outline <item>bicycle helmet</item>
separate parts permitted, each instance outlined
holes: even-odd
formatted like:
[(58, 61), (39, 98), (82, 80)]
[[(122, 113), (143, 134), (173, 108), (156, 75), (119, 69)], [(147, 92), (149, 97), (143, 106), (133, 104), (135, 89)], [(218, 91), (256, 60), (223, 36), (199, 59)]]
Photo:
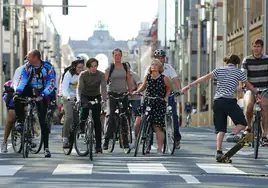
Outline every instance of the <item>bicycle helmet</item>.
[(158, 49), (154, 51), (154, 57), (165, 57), (166, 55), (165, 51), (161, 49)]
[(83, 64), (85, 60), (83, 60), (85, 59), (79, 56), (75, 57), (75, 59), (71, 62), (74, 63), (83, 62)]

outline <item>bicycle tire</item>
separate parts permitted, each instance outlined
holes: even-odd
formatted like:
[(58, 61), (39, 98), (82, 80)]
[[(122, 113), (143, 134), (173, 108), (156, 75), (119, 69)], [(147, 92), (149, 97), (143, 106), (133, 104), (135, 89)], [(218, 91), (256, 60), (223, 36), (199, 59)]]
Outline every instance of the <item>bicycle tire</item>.
[(145, 130), (145, 134), (143, 142), (142, 153), (144, 155), (148, 154), (146, 153), (150, 151), (151, 144), (151, 140), (153, 132), (152, 128), (146, 121)]
[[(13, 127), (11, 134), (11, 139), (12, 147), (14, 151), (15, 152), (17, 153), (21, 153), (22, 149), (22, 133), (19, 132), (15, 130), (15, 127)], [(15, 146), (17, 146), (17, 142), (19, 139), (20, 144), (18, 148)]]
[[(43, 136), (40, 132), (41, 137), (40, 135), (40, 141), (38, 145), (37, 144), (37, 149), (36, 150), (32, 148), (30, 151), (32, 154), (38, 154), (40, 152), (43, 145)], [(37, 131), (35, 130), (36, 126), (35, 129), (34, 127), (32, 131)], [(41, 131), (41, 126), (39, 127), (40, 129)], [(35, 123), (37, 123), (36, 121)], [(34, 133), (33, 135), (35, 135)], [(35, 124), (34, 125), (35, 127)]]
[(256, 118), (255, 116), (255, 120), (253, 124), (255, 124), (254, 127), (254, 158), (257, 159), (258, 157), (258, 153), (260, 142), (260, 126), (261, 128), (260, 123), (260, 113)]
[(118, 134), (119, 130), (118, 132), (119, 126), (119, 118), (116, 114), (116, 116), (114, 116), (115, 120), (115, 124), (116, 128), (115, 132), (112, 133), (112, 137), (113, 138), (109, 139), (108, 148), (108, 152), (111, 153), (112, 153), (115, 147), (116, 140), (118, 139)]
[[(72, 151), (74, 142), (74, 131), (72, 130), (71, 129), (70, 134), (68, 138), (69, 144), (69, 148), (63, 148), (63, 153), (66, 155), (70, 155)], [(63, 129), (62, 130), (63, 132)], [(62, 134), (63, 136), (63, 133)]]
[(29, 127), (30, 127), (32, 126), (28, 124), (30, 124), (30, 118), (31, 117), (27, 116), (24, 123), (23, 130), (22, 145), (22, 152), (23, 158), (28, 158), (29, 154), (29, 146), (30, 148), (29, 143), (30, 145), (29, 140)]
[[(173, 155), (176, 147), (175, 135), (175, 131), (173, 118), (172, 115), (167, 115), (169, 116), (165, 116), (166, 127), (165, 130), (165, 146), (166, 144), (165, 151), (163, 153), (167, 151), (169, 154)], [(169, 131), (173, 130), (172, 131), (172, 132)]]
[[(87, 156), (89, 154), (88, 145), (87, 135), (86, 135), (84, 139), (85, 139), (84, 143), (86, 144), (86, 149), (83, 153), (78, 146), (78, 144), (77, 140), (80, 136), (80, 126), (76, 126), (74, 136), (74, 144), (73, 144), (75, 148), (76, 152), (79, 156)], [(87, 133), (89, 126), (87, 121), (85, 124), (85, 133), (87, 134)]]
[(136, 140), (135, 145), (134, 157), (136, 157), (139, 150), (139, 149), (142, 139), (144, 132), (144, 124), (145, 122), (143, 121), (146, 121), (145, 118), (142, 118), (141, 123), (139, 129), (138, 135)]
[(94, 125), (93, 122), (89, 122), (89, 124), (87, 134), (88, 144), (89, 158), (92, 162), (93, 160), (93, 138), (94, 140), (93, 133), (93, 129)]
[[(123, 115), (123, 116), (120, 117), (120, 133), (119, 131), (120, 137), (120, 144), (125, 151), (126, 154), (129, 154), (131, 150), (130, 147), (129, 147), (132, 142), (131, 138), (133, 137), (129, 135), (133, 134), (132, 133), (130, 125), (127, 117)], [(123, 135), (125, 134), (125, 131), (127, 132), (126, 139), (127, 137), (128, 147), (129, 148), (125, 148), (124, 145), (124, 139)], [(126, 126), (125, 128), (128, 130), (122, 131), (124, 130), (123, 125), (127, 125)]]

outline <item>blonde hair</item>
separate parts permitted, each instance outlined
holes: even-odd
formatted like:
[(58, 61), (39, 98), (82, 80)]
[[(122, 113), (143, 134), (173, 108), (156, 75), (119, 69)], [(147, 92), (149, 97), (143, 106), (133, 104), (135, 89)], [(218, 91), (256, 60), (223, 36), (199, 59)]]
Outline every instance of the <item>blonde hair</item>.
[(159, 68), (159, 72), (160, 74), (164, 72), (163, 63), (162, 63), (157, 59), (153, 59), (151, 62), (149, 69), (149, 72), (147, 73), (151, 74), (152, 73), (151, 68), (151, 67), (153, 64), (157, 64)]

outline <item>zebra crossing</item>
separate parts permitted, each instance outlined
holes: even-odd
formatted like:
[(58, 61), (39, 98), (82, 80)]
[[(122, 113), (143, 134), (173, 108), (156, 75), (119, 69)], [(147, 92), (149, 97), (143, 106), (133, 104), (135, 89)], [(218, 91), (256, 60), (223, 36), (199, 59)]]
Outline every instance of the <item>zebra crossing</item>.
[[(133, 162), (121, 164), (106, 164), (108, 165), (100, 164), (85, 164), (87, 163), (79, 164), (66, 163), (54, 164), (48, 165), (47, 168), (35, 166), (35, 173), (42, 174), (42, 170), (47, 170), (46, 172), (53, 177), (60, 176), (70, 176), (75, 175), (76, 177), (80, 175), (87, 177), (93, 175), (116, 174), (133, 176), (142, 175), (171, 176), (178, 176), (187, 183), (192, 184), (199, 184), (202, 182), (197, 178), (201, 174), (208, 174), (241, 175), (250, 175), (250, 172), (247, 172), (240, 169), (233, 164), (209, 163), (194, 163), (193, 166), (197, 169), (193, 171), (193, 174), (185, 173), (185, 170), (176, 172), (172, 171), (169, 166), (164, 163), (150, 162), (143, 162)], [(22, 173), (28, 171), (27, 169), (32, 168), (31, 164), (20, 164), (20, 162), (15, 162), (18, 164), (4, 164), (0, 163), (0, 178), (9, 176), (14, 177), (26, 176)], [(268, 172), (268, 165), (264, 165), (260, 167), (255, 168), (265, 168)]]

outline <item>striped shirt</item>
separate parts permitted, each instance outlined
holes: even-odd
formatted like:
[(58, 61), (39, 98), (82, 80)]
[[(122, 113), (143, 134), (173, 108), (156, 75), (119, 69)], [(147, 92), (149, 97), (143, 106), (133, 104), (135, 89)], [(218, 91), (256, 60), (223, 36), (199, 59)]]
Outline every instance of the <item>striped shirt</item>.
[(231, 98), (231, 99), (235, 98), (235, 95), (236, 89), (240, 81), (244, 82), (248, 80), (247, 79), (246, 74), (236, 67), (236, 66), (232, 64), (228, 64), (225, 66), (220, 68), (216, 68), (216, 69), (212, 71), (212, 73), (217, 80), (217, 85), (216, 92), (214, 98), (214, 99), (223, 98)]
[(266, 55), (264, 55), (260, 58), (256, 58), (252, 55), (250, 55), (245, 58), (242, 63), (242, 68), (241, 70), (246, 73), (248, 80), (253, 86), (259, 88), (268, 87), (268, 56)]

